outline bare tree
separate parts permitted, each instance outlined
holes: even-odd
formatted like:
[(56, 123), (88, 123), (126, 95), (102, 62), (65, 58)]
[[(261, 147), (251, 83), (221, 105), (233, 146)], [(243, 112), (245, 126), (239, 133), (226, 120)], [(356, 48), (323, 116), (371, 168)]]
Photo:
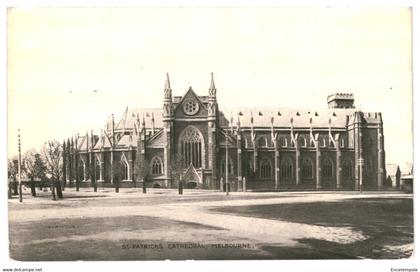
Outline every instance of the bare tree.
[(149, 173), (149, 165), (146, 159), (139, 159), (138, 160), (135, 165), (135, 180), (138, 182), (142, 182), (143, 193), (146, 193), (146, 187), (147, 177)]
[(41, 158), (40, 154), (35, 151), (33, 149), (26, 152), (25, 153), (23, 157), (23, 163), (25, 167), (25, 172), (29, 179), (30, 177), (31, 184), (30, 184), (32, 196), (36, 197), (35, 184), (35, 178), (42, 180), (45, 178), (46, 171), (46, 167), (44, 163)]
[(49, 141), (44, 144), (41, 150), (42, 156), (46, 164), (46, 173), (50, 176), (51, 182), (51, 189), (53, 198), (55, 201), (55, 188), (57, 191), (57, 195), (61, 200), (63, 196), (61, 188), (60, 179), (62, 175), (62, 149), (61, 145), (58, 141), (54, 140), (53, 141)]

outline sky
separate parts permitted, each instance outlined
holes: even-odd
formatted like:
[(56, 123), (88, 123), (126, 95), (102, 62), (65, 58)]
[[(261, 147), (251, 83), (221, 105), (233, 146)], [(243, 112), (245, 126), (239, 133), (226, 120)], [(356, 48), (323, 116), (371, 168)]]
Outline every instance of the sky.
[(118, 120), (126, 108), (162, 107), (164, 80), (168, 71), (174, 95), (183, 95), (190, 85), (198, 95), (207, 95), (210, 79), (210, 72), (214, 73), (219, 107), (278, 107), (327, 108), (327, 95), (337, 92), (350, 92), (354, 94), (356, 107), (364, 111), (383, 112), (386, 162), (402, 164), (413, 160), (412, 105), (412, 47), (411, 9), (405, 8), (243, 8), (12, 8), (7, 11), (7, 40), (8, 156), (17, 154), (17, 129), (21, 129), (23, 150), (38, 148), (47, 140), (56, 139), (61, 141), (78, 133), (83, 134), (92, 129), (98, 135), (112, 112)]

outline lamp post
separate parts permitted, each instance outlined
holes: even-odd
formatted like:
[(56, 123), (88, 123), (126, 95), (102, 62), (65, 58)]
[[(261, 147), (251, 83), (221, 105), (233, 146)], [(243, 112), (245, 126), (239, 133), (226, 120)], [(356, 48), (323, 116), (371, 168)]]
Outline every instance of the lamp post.
[(225, 165), (226, 183), (226, 195), (229, 195), (228, 177), (228, 137), (226, 133), (226, 147), (225, 145), (226, 152), (226, 156), (225, 154), (226, 158)]

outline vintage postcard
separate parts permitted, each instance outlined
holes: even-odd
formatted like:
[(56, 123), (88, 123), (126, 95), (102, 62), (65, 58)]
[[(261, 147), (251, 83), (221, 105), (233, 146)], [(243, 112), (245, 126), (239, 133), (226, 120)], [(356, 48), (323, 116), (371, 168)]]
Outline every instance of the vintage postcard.
[[(23, 262), (9, 267), (24, 267), (26, 262), (85, 261), (207, 260), (348, 260), (372, 259), (409, 261), (414, 259), (413, 168), (413, 140), (412, 7), (225, 7), (8, 7), (7, 13), (7, 152), (8, 236), (8, 253), (11, 262)], [(406, 263), (393, 269), (416, 269)], [(31, 271), (43, 270), (35, 264)]]

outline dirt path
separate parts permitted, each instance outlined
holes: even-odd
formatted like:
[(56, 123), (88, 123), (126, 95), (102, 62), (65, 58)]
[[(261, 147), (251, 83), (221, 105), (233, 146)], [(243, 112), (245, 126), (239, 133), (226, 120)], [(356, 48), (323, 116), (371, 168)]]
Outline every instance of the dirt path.
[[(127, 216), (148, 216), (206, 225), (223, 229), (220, 234), (227, 238), (241, 237), (259, 243), (265, 243), (291, 246), (296, 245), (298, 239), (319, 239), (344, 244), (365, 240), (367, 237), (362, 233), (347, 227), (327, 227), (274, 220), (216, 213), (208, 208), (232, 206), (265, 205), (287, 203), (297, 203), (325, 201), (340, 201), (345, 199), (358, 198), (379, 197), (376, 195), (310, 194), (306, 196), (260, 199), (191, 202), (170, 204), (162, 204), (151, 206), (128, 206), (106, 207), (84, 207), (28, 210), (30, 209), (15, 210), (9, 211), (9, 221), (26, 221), (59, 218), (91, 218)], [(164, 240), (168, 239), (168, 234), (163, 232), (151, 233), (155, 238)], [(386, 195), (387, 198), (394, 197), (402, 197), (398, 195)], [(194, 241), (198, 237), (190, 237), (183, 237)]]

